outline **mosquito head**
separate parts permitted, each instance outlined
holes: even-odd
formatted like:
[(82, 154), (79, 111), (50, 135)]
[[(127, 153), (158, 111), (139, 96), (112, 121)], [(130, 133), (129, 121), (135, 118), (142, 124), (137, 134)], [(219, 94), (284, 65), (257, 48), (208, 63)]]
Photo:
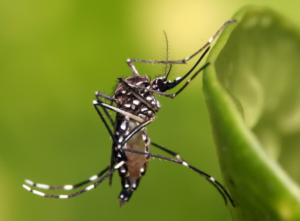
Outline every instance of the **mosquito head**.
[(168, 81), (167, 78), (168, 75), (165, 76), (161, 77), (158, 77), (154, 79), (154, 80), (150, 82), (151, 87), (152, 89), (160, 92), (164, 92), (169, 90), (173, 88), (182, 81), (181, 77), (176, 78), (172, 83), (169, 79)]

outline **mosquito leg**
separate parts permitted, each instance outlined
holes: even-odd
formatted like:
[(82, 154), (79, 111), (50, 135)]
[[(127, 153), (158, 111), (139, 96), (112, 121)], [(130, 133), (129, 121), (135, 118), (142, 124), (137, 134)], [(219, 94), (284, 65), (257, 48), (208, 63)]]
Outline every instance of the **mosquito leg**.
[(98, 101), (94, 100), (94, 102), (93, 100), (94, 106), (97, 112), (104, 124), (110, 135), (113, 140), (114, 143), (117, 144), (117, 141), (116, 141), (113, 133), (111, 129), (108, 124), (103, 115), (99, 109), (97, 105), (101, 106), (102, 108), (103, 106), (99, 104), (106, 104), (101, 102), (102, 101)]
[[(154, 118), (150, 118), (150, 119), (141, 124), (137, 126), (133, 129), (130, 132), (123, 140), (118, 146), (119, 149), (125, 145), (125, 143), (127, 143), (129, 139), (133, 136), (138, 132), (144, 128), (154, 120)], [(123, 151), (125, 149), (124, 147)]]
[(133, 74), (133, 75), (138, 76), (139, 76), (139, 75), (134, 65), (133, 66), (133, 61), (135, 60), (128, 58), (127, 61), (126, 61), (129, 67)]
[[(112, 97), (108, 95), (101, 93), (97, 91), (95, 93), (98, 103), (103, 103), (100, 98), (101, 97), (103, 98), (111, 101), (111, 105), (110, 105), (111, 107), (113, 102), (117, 103), (115, 99)], [(109, 169), (110, 171), (113, 167), (114, 163), (115, 165), (114, 147), (114, 143), (113, 145), (112, 146), (110, 160), (109, 165)], [(115, 127), (115, 123), (112, 118), (110, 114), (108, 112), (106, 107), (101, 106), (106, 116), (111, 124), (111, 126)], [(103, 117), (100, 115), (102, 115), (99, 109), (95, 106), (95, 108), (97, 111), (102, 120), (103, 120)], [(109, 185), (113, 184), (112, 183), (112, 175), (113, 175), (112, 173), (109, 177)], [(111, 131), (110, 133), (111, 137), (113, 137)], [(104, 123), (106, 127), (106, 129), (108, 125)], [(124, 152), (122, 155), (125, 156)], [(115, 144), (115, 139), (113, 138), (114, 140), (114, 142)], [(115, 131), (115, 128), (114, 129)]]
[(160, 149), (161, 150), (162, 150), (171, 155), (175, 157), (180, 160), (183, 160), (178, 153), (172, 151), (160, 145), (153, 142), (151, 142), (151, 146), (152, 145)]
[[(102, 102), (101, 100), (94, 100), (93, 102), (96, 110), (106, 127), (109, 132), (109, 133), (113, 140), (113, 144), (111, 157), (110, 162), (110, 169), (114, 163), (114, 146), (115, 146), (119, 149), (121, 149), (130, 138), (139, 131), (154, 120), (155, 119), (151, 119), (148, 121), (146, 121), (139, 117), (115, 107)], [(143, 123), (139, 125), (130, 132), (125, 138), (122, 143), (119, 143), (116, 139), (112, 131), (108, 125), (101, 112), (98, 108), (99, 105), (100, 107), (110, 109), (126, 116), (130, 117), (139, 122)], [(126, 161), (128, 159), (123, 151), (120, 151), (121, 156), (121, 160), (122, 159)], [(109, 180), (109, 184), (111, 184), (112, 180), (112, 176), (110, 176)]]
[[(202, 60), (206, 54), (210, 49), (210, 47), (208, 47), (201, 56), (191, 69), (181, 78), (181, 77), (176, 78), (172, 83), (169, 83), (167, 91), (175, 87), (179, 84), (194, 71), (194, 70)], [(174, 94), (170, 94), (162, 92), (156, 90), (148, 89), (147, 90), (153, 93), (155, 93), (166, 97), (173, 98), (179, 94), (197, 75), (209, 65), (209, 63), (208, 63), (203, 66), (186, 82), (184, 86), (183, 86)]]
[(98, 100), (100, 96), (101, 97), (103, 98), (111, 101), (117, 103), (115, 99), (114, 98), (110, 96), (97, 91), (96, 90), (95, 95), (97, 98)]
[(111, 105), (105, 103), (99, 100), (94, 100), (93, 103), (98, 113), (99, 109), (98, 110), (97, 106), (100, 106), (111, 110), (121, 114), (125, 116), (127, 116), (135, 120), (140, 123), (142, 123), (146, 121), (141, 118), (135, 115), (128, 112), (122, 110), (118, 108)]
[(187, 167), (191, 169), (202, 176), (203, 177), (208, 181), (217, 189), (224, 199), (226, 204), (227, 204), (227, 197), (234, 208), (235, 206), (234, 202), (233, 200), (225, 188), (216, 180), (211, 176), (204, 172), (191, 165), (185, 161), (184, 160), (176, 159), (171, 158), (158, 155), (149, 153), (143, 152), (137, 150), (129, 149), (122, 149), (125, 151), (140, 154), (148, 156), (162, 159), (176, 163), (180, 164)]
[(115, 167), (111, 170), (104, 176), (95, 183), (87, 187), (86, 188), (72, 194), (66, 195), (52, 195), (46, 194), (42, 192), (35, 190), (29, 187), (28, 185), (24, 184), (23, 185), (24, 188), (30, 192), (31, 192), (35, 194), (43, 197), (52, 198), (71, 198), (77, 196), (94, 188), (95, 188), (101, 183), (108, 177), (121, 167), (121, 166), (125, 164), (125, 161), (122, 161), (116, 165), (115, 166)]
[(131, 70), (134, 74), (134, 75), (138, 75), (138, 74), (133, 64), (132, 64), (133, 62), (142, 63), (152, 63), (154, 64), (159, 63), (163, 63), (184, 64), (209, 46), (211, 43), (220, 33), (228, 24), (234, 22), (238, 22), (235, 20), (231, 19), (227, 21), (218, 29), (218, 30), (207, 42), (207, 43), (194, 53), (191, 55), (183, 59), (179, 60), (172, 60), (168, 61), (162, 60), (160, 61), (156, 60), (152, 60), (134, 59), (127, 59), (127, 62)]
[[(100, 98), (101, 97), (105, 99), (110, 100), (112, 102), (113, 102), (117, 103), (115, 99), (112, 97), (108, 95), (101, 93), (97, 91), (96, 90), (95, 94), (98, 101), (98, 102), (102, 102)], [(114, 126), (114, 122), (110, 115), (105, 107), (102, 107), (103, 110), (105, 114), (109, 120), (112, 126)]]
[(155, 93), (159, 95), (174, 99), (191, 81), (202, 71), (211, 63), (207, 63), (203, 66), (187, 81), (176, 93), (172, 94), (165, 93), (150, 89), (146, 89), (149, 91), (153, 93)]
[[(129, 134), (120, 140), (119, 141), (116, 145), (113, 145), (112, 149), (111, 162), (114, 162), (114, 160), (113, 156), (115, 152), (115, 148), (117, 148), (119, 153), (122, 155), (117, 155), (119, 160), (127, 161), (127, 158), (124, 151), (122, 150), (126, 149), (122, 147), (127, 143), (129, 139), (141, 130), (142, 130), (155, 119), (151, 118), (150, 119), (141, 124), (137, 125), (136, 127), (131, 130)], [(109, 184), (111, 184), (112, 180), (112, 174), (109, 179)], [(144, 141), (146, 142), (145, 138)]]
[[(183, 81), (192, 72), (207, 53), (209, 51), (210, 47), (209, 47), (211, 43), (229, 23), (235, 22), (237, 21), (232, 19), (227, 21), (226, 21), (218, 30), (209, 40), (206, 44), (193, 54), (192, 55), (181, 60), (177, 60), (169, 61), (170, 60), (162, 61), (152, 60), (132, 59), (128, 59), (127, 62), (134, 74), (136, 73), (138, 75), (134, 67), (133, 62), (148, 63), (156, 63), (175, 64), (184, 64), (202, 51), (205, 50), (199, 59), (189, 72), (186, 74), (181, 78), (176, 78), (173, 82), (169, 84), (166, 90), (169, 90), (173, 88)], [(200, 72), (206, 67), (210, 64), (206, 63), (200, 70), (196, 72), (192, 78), (188, 80), (184, 86), (177, 92), (175, 94), (171, 94), (163, 93), (164, 91), (161, 92), (156, 90), (149, 89), (149, 92), (150, 91), (157, 94), (171, 98), (173, 98), (177, 95), (188, 85), (190, 81), (194, 79), (197, 75)], [(167, 78), (168, 74), (164, 77), (165, 83), (167, 83)]]
[[(94, 106), (98, 114), (105, 125), (105, 126), (109, 133), (113, 141), (113, 147), (116, 146), (120, 146), (118, 141), (116, 139), (113, 132), (112, 131), (104, 117), (100, 110), (99, 111), (98, 105), (102, 107), (110, 109), (113, 108), (123, 112), (126, 114), (127, 112), (121, 110), (115, 107), (109, 105), (100, 101), (100, 100), (93, 100)], [(127, 161), (127, 158), (124, 152), (122, 151), (120, 151), (121, 156), (123, 160)], [(112, 160), (114, 157), (112, 154), (110, 164), (110, 169), (112, 165)], [(110, 177), (110, 181), (109, 183), (111, 184), (112, 177), (111, 179)], [(132, 115), (135, 117), (138, 117), (134, 115)], [(131, 115), (133, 114), (127, 113)], [(111, 108), (108, 108), (109, 107)], [(112, 151), (113, 153), (113, 150)]]
[(203, 66), (197, 71), (196, 72), (181, 88), (175, 93), (174, 94), (173, 93), (171, 97), (174, 98), (182, 91), (184, 90), (182, 89), (185, 89), (188, 84), (203, 70), (211, 63), (208, 63)]
[(68, 185), (56, 186), (47, 185), (47, 184), (36, 183), (30, 180), (26, 179), (25, 182), (27, 184), (31, 186), (33, 186), (37, 188), (43, 189), (47, 189), (60, 190), (60, 189), (65, 190), (71, 190), (79, 187), (89, 183), (93, 181), (98, 179), (99, 178), (105, 173), (108, 171), (109, 167), (106, 167), (106, 168), (97, 174), (92, 176), (88, 179), (79, 183), (71, 185), (69, 183)]
[(112, 131), (108, 124), (103, 115), (99, 109), (98, 106), (100, 106), (114, 111), (124, 115), (130, 117), (139, 122), (143, 122), (145, 121), (141, 118), (132, 114), (115, 107), (102, 102), (99, 100), (94, 100), (93, 103), (96, 110), (108, 131), (111, 137), (116, 145), (118, 144)]
[[(227, 200), (226, 197), (223, 192), (218, 185), (214, 182), (212, 182), (212, 179), (215, 180), (213, 177), (207, 178), (209, 177), (203, 177), (207, 180), (213, 185), (214, 185), (217, 190), (221, 195), (223, 198), (225, 202), (225, 204), (227, 204)], [(185, 161), (180, 157), (180, 155), (174, 152), (159, 145), (152, 143), (151, 144), (168, 153), (172, 155), (183, 162)], [(184, 165), (184, 163), (181, 164)]]
[(211, 43), (221, 32), (229, 23), (237, 22), (237, 20), (233, 19), (229, 19), (231, 20), (226, 21), (217, 31), (208, 41), (205, 45), (200, 48), (200, 49), (190, 56), (184, 59), (186, 62), (191, 59), (198, 54), (207, 47), (211, 44)]
[[(111, 170), (113, 167), (115, 163), (115, 156), (114, 145), (113, 143), (111, 150), (111, 154), (109, 166), (109, 170)], [(112, 175), (113, 175), (112, 173), (109, 177), (109, 185), (113, 184), (112, 183)]]

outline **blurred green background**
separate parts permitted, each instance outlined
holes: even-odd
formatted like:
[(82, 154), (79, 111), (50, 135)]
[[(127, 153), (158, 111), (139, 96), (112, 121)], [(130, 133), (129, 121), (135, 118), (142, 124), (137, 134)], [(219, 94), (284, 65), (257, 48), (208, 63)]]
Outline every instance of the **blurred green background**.
[[(117, 198), (121, 189), (119, 177), (115, 174), (111, 188), (106, 181), (96, 189), (77, 197), (68, 200), (46, 199), (29, 193), (21, 187), (23, 180), (27, 178), (38, 182), (57, 185), (76, 183), (85, 179), (98, 172), (108, 164), (110, 155), (111, 141), (107, 132), (92, 104), (95, 90), (111, 94), (116, 84), (117, 77), (126, 77), (132, 75), (125, 61), (127, 58), (158, 59), (165, 59), (165, 44), (163, 29), (168, 33), (171, 59), (181, 59), (193, 53), (209, 39), (224, 21), (228, 19), (242, 6), (252, 4), (268, 6), (281, 13), (300, 26), (299, 1), (274, 1), (270, 0), (258, 1), (217, 0), (213, 1), (157, 1), (122, 1), (118, 2), (98, 1), (53, 1), (47, 2), (23, 0), (0, 1), (0, 83), (1, 99), (0, 130), (1, 134), (0, 165), (0, 220), (147, 220), (230, 220), (230, 215), (222, 199), (216, 190), (198, 175), (182, 166), (155, 159), (151, 160), (148, 171), (128, 204), (120, 209)], [(155, 121), (147, 128), (152, 140), (179, 153), (187, 161), (210, 174), (222, 182), (212, 138), (210, 125), (201, 87), (201, 77), (197, 78), (176, 100), (160, 97), (162, 108)], [(154, 77), (163, 73), (163, 67), (159, 65), (136, 64), (139, 73)], [(171, 77), (173, 79), (186, 73), (195, 60), (189, 64), (174, 67)], [(164, 154), (153, 147), (152, 153)]]

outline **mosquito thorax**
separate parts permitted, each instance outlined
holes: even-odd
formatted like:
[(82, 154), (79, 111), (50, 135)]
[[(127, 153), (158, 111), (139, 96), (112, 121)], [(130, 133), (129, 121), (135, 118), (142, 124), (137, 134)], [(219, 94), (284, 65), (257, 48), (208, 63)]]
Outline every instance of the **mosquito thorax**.
[[(157, 99), (149, 89), (153, 89), (150, 84), (150, 79), (146, 76), (138, 76), (134, 76), (123, 79), (132, 89), (128, 89), (122, 82), (118, 84), (114, 94), (114, 97), (116, 100), (119, 108), (125, 111), (138, 116), (145, 120), (155, 117), (155, 113), (161, 107), (159, 102)], [(142, 98), (138, 98), (134, 93), (138, 94)]]

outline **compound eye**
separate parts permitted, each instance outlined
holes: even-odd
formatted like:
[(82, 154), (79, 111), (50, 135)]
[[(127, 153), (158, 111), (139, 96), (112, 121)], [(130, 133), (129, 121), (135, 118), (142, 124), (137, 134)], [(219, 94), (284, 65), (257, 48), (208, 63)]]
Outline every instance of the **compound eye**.
[(157, 82), (157, 84), (159, 91), (163, 92), (167, 90), (167, 89), (166, 85), (162, 79), (158, 79)]

